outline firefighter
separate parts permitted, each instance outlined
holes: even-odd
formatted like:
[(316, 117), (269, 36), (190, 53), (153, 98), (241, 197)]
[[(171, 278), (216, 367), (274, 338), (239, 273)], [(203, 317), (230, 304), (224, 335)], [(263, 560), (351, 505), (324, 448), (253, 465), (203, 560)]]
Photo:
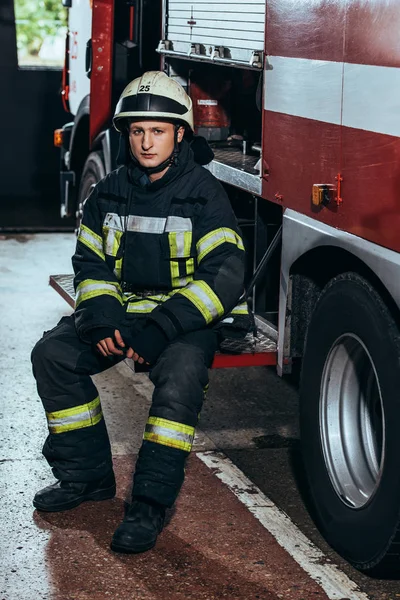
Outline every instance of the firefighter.
[(132, 81), (122, 93), (114, 115), (114, 126), (129, 143), (130, 161), (109, 174), (96, 185), (85, 203), (75, 253), (72, 259), (75, 275), (76, 304), (73, 315), (64, 318), (37, 343), (32, 353), (33, 371), (46, 414), (49, 433), (42, 450), (58, 482), (38, 491), (32, 504), (41, 511), (64, 511), (86, 501), (112, 498), (116, 491), (110, 445), (98, 393), (90, 377), (127, 358), (149, 369), (154, 392), (134, 475), (132, 502), (125, 518), (114, 534), (111, 545), (113, 550), (123, 552), (143, 552), (153, 547), (163, 526), (165, 509), (172, 506), (183, 483), (185, 461), (192, 447), (196, 425), (208, 385), (208, 373), (218, 344), (215, 326), (228, 313), (244, 313), (248, 307), (238, 304), (244, 286), (244, 249), (234, 214), (222, 186), (206, 169), (195, 163), (189, 145), (183, 138), (186, 129), (193, 131), (192, 101), (181, 85), (162, 72), (154, 71)]

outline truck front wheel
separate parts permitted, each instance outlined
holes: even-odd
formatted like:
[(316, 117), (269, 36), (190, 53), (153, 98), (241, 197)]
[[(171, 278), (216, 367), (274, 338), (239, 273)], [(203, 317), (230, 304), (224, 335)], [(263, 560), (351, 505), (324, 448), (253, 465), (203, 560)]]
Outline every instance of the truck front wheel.
[(90, 153), (87, 158), (84, 165), (80, 182), (78, 196), (78, 206), (76, 216), (76, 227), (79, 228), (82, 217), (83, 206), (85, 201), (93, 188), (106, 174), (104, 164), (102, 152), (95, 151)]
[(400, 333), (394, 318), (381, 297), (368, 281), (354, 273), (346, 273), (335, 278), (324, 289), (317, 303), (308, 329), (302, 369), (300, 396), (300, 423), (304, 463), (309, 485), (311, 508), (321, 532), (332, 547), (357, 568), (371, 574), (387, 575), (400, 572), (400, 372)]

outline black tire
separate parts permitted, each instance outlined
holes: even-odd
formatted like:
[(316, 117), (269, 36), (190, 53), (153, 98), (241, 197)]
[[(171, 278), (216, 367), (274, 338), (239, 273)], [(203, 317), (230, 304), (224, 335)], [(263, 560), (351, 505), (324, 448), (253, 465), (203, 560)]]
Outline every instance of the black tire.
[(400, 333), (395, 321), (379, 294), (366, 280), (354, 273), (347, 273), (334, 278), (322, 292), (312, 316), (307, 335), (302, 370), (300, 392), (300, 421), (303, 458), (309, 485), (308, 494), (316, 522), (323, 536), (334, 549), (358, 569), (374, 576), (397, 576), (400, 572), (400, 434)]
[(102, 152), (98, 152), (96, 151), (89, 154), (85, 162), (83, 169), (79, 187), (76, 218), (76, 228), (79, 228), (82, 216), (83, 206), (92, 189), (106, 174)]

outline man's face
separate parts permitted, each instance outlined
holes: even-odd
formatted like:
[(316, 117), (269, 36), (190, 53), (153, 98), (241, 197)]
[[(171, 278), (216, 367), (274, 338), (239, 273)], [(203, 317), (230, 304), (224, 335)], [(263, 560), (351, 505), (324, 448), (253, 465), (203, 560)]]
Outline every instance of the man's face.
[[(145, 120), (131, 123), (129, 127), (129, 139), (131, 150), (134, 156), (142, 166), (147, 168), (156, 167), (166, 160), (172, 153), (174, 149), (174, 139), (175, 127), (172, 123), (168, 123), (160, 121), (149, 121)], [(182, 126), (178, 131), (178, 142), (182, 141), (184, 130)]]

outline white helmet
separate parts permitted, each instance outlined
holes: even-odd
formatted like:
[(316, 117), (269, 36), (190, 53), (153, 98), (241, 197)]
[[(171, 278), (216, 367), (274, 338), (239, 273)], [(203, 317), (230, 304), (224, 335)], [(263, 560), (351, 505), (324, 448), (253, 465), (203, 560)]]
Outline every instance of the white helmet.
[(168, 77), (163, 71), (149, 71), (129, 83), (123, 91), (116, 107), (113, 122), (115, 128), (120, 132), (124, 131), (123, 119), (134, 118), (140, 119), (145, 118), (164, 119), (188, 125), (192, 131), (194, 131), (192, 101), (183, 88), (177, 81)]

